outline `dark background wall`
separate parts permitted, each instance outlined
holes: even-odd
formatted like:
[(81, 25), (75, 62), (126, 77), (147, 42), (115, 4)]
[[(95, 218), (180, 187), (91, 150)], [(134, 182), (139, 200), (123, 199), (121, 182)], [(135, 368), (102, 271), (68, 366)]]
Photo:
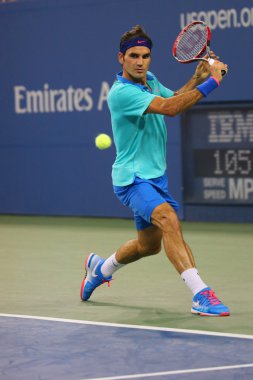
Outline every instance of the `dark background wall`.
[[(137, 23), (143, 25), (154, 41), (153, 58), (151, 69), (166, 86), (174, 90), (182, 86), (194, 71), (195, 64), (181, 65), (174, 60), (171, 53), (172, 44), (180, 29), (194, 18), (207, 19), (212, 29), (212, 47), (229, 66), (229, 74), (220, 87), (207, 98), (210, 104), (253, 101), (252, 78), (253, 5), (251, 1), (224, 0), (204, 1), (131, 0), (127, 2), (120, 0), (55, 0), (47, 1), (35, 0), (0, 4), (0, 33), (1, 37), (0, 86), (0, 213), (55, 215), (70, 215), (127, 217), (131, 215), (127, 209), (120, 205), (113, 193), (111, 185), (111, 168), (115, 155), (114, 147), (102, 152), (95, 148), (94, 139), (101, 132), (111, 135), (110, 116), (106, 101), (106, 95), (120, 67), (117, 61), (119, 39), (122, 33)], [(168, 129), (168, 173), (171, 192), (182, 205), (179, 216), (184, 217), (184, 192), (183, 188), (181, 118), (166, 118)], [(208, 219), (208, 212), (204, 212), (200, 219)]]

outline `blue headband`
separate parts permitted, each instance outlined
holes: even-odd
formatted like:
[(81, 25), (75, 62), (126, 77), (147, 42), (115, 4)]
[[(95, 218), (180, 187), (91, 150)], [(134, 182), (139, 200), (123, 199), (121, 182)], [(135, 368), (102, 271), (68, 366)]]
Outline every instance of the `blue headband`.
[(152, 42), (151, 42), (144, 38), (140, 37), (137, 37), (130, 40), (128, 40), (124, 42), (120, 45), (120, 52), (124, 54), (129, 48), (137, 46), (144, 46), (150, 49), (151, 51), (152, 47)]

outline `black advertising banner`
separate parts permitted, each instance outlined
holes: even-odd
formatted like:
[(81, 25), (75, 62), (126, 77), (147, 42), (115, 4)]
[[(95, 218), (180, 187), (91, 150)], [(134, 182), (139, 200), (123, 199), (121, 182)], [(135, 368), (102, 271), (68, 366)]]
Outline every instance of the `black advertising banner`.
[(184, 202), (190, 204), (253, 204), (253, 103), (243, 103), (241, 104), (205, 105), (196, 107), (184, 115), (183, 124), (183, 168), (184, 190)]

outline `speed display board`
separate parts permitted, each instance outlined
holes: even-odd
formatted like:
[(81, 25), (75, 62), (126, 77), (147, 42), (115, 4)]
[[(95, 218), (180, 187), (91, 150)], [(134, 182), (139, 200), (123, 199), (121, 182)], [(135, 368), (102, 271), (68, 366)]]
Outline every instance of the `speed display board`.
[(183, 117), (182, 141), (183, 163), (184, 204), (207, 205), (253, 205), (253, 103), (249, 103), (200, 105), (185, 113)]

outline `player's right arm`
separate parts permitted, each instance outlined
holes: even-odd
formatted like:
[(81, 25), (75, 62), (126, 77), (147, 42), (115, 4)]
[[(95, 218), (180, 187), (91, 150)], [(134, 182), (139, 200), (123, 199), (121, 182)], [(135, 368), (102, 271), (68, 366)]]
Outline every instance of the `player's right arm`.
[[(203, 98), (203, 94), (196, 88), (181, 93), (177, 93), (172, 97), (168, 98), (156, 97), (153, 100), (150, 104), (145, 113), (151, 113), (160, 114), (173, 117), (185, 111), (190, 108)], [(227, 65), (224, 65), (222, 62), (216, 61), (211, 67), (210, 71), (212, 76), (219, 82), (222, 80), (221, 69), (227, 69)]]
[(203, 96), (198, 89), (196, 89), (168, 98), (163, 98), (158, 96), (154, 98), (147, 109), (145, 113), (151, 113), (160, 114), (173, 117), (174, 116), (185, 111), (197, 103)]

